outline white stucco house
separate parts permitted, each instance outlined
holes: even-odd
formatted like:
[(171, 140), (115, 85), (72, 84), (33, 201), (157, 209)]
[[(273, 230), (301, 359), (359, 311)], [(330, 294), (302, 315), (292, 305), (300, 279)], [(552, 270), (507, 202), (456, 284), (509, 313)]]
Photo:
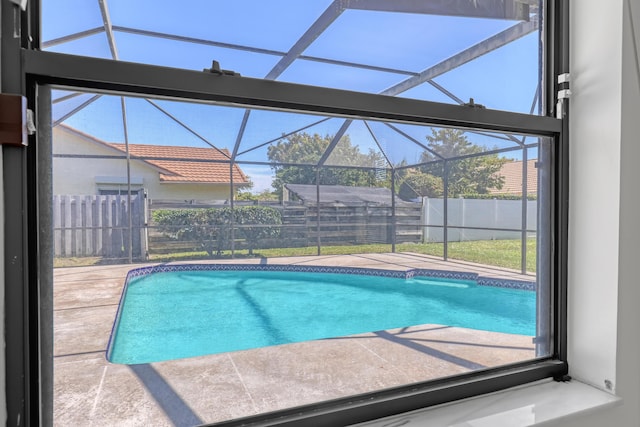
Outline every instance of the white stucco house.
[[(129, 143), (131, 187), (133, 191), (146, 190), (148, 198), (155, 200), (170, 201), (202, 201), (229, 200), (231, 179), (230, 181), (229, 153), (227, 149), (141, 144)], [(127, 168), (125, 143), (109, 143), (65, 125), (58, 125), (53, 130), (53, 194), (58, 195), (105, 195), (122, 193), (127, 190)], [(238, 165), (233, 165), (233, 192), (250, 184), (250, 180)]]

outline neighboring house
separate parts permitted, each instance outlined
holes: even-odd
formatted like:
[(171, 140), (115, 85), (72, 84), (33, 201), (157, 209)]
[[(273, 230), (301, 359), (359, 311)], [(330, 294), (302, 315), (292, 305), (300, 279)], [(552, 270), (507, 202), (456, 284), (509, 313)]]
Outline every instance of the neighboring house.
[[(139, 144), (129, 144), (131, 188), (135, 191), (145, 188), (149, 199), (179, 201), (206, 200), (228, 200), (230, 196), (230, 176), (229, 153), (227, 149), (204, 148)], [(106, 142), (65, 125), (57, 125), (53, 131), (53, 193), (75, 195), (118, 194), (127, 191), (126, 144)], [(233, 191), (249, 185), (250, 181), (237, 164), (233, 166)]]
[[(504, 178), (504, 183), (501, 189), (489, 189), (489, 193), (493, 194), (522, 195), (523, 173), (523, 161), (511, 161), (504, 164), (501, 169), (501, 170), (495, 174)], [(537, 159), (532, 159), (527, 161), (527, 194), (536, 194), (538, 189), (538, 171), (536, 165)]]

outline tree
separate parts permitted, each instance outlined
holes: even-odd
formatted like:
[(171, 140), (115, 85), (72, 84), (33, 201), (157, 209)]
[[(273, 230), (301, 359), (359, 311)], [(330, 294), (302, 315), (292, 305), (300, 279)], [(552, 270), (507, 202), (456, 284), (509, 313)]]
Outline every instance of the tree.
[(398, 192), (398, 196), (404, 200), (410, 200), (422, 197), (442, 197), (443, 193), (443, 186), (442, 179), (431, 174), (422, 172), (416, 169), (411, 169), (409, 170), (403, 170), (402, 176), (399, 176), (400, 184)]
[(253, 193), (249, 191), (239, 191), (236, 195), (235, 201), (240, 201), (278, 201), (278, 195), (266, 189), (258, 193)]
[[(448, 177), (448, 197), (457, 197), (469, 193), (486, 194), (491, 189), (501, 189), (504, 183), (504, 177), (496, 174), (508, 160), (499, 157), (495, 154), (483, 156), (477, 156), (454, 160), (457, 157), (483, 153), (483, 148), (468, 141), (464, 131), (456, 129), (432, 129), (432, 134), (426, 137), (429, 149), (447, 159), (453, 159), (447, 161)], [(444, 162), (435, 162), (421, 167), (421, 172), (444, 179)], [(421, 163), (433, 162), (439, 158), (426, 149), (421, 156)]]
[[(334, 137), (330, 135), (321, 136), (317, 134), (297, 133), (284, 138), (268, 148), (268, 157), (272, 164), (272, 168), (275, 172), (275, 178), (272, 185), (276, 192), (281, 198), (284, 184), (316, 184), (316, 171), (315, 166), (324, 154)], [(360, 167), (351, 169), (324, 167), (320, 168), (320, 184), (327, 185), (374, 186), (386, 184), (386, 176), (381, 182), (379, 175), (373, 167), (380, 164), (382, 159), (381, 155), (372, 151), (368, 153), (362, 153), (357, 145), (352, 145), (349, 136), (345, 135), (334, 149), (330, 156), (332, 165)], [(359, 169), (363, 167), (370, 167), (373, 169)]]

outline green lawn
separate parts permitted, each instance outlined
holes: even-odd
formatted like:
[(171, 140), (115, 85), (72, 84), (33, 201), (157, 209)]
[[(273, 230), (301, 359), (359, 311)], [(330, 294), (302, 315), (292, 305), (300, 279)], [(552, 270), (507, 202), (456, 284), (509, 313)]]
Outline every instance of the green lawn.
[[(486, 240), (488, 241), (449, 242), (448, 255), (449, 259), (462, 260), (482, 264), (520, 270), (521, 256), (520, 250), (521, 244), (520, 240)], [(367, 253), (386, 253), (391, 252), (391, 244), (370, 244), (369, 245), (347, 246), (323, 246), (321, 255), (333, 255)], [(317, 247), (265, 249), (258, 249), (254, 251), (254, 257), (262, 258), (292, 256), (317, 255)], [(443, 257), (443, 244), (439, 243), (415, 244), (396, 244), (396, 252), (411, 252)], [(211, 259), (205, 252), (183, 252), (170, 254), (151, 254), (149, 261), (154, 262), (165, 262), (186, 260)], [(109, 264), (113, 263), (98, 257), (89, 258), (58, 258), (54, 260), (54, 267), (61, 267)], [(527, 239), (527, 271), (536, 272), (536, 239)], [(235, 258), (244, 258), (249, 257), (246, 250), (235, 251)], [(221, 259), (231, 259), (231, 254), (227, 252), (222, 255)]]
[[(521, 240), (487, 240), (485, 241), (450, 242), (448, 248), (448, 255), (449, 259), (453, 259), (500, 267), (509, 268), (517, 270), (521, 269)], [(413, 252), (442, 257), (444, 244), (432, 244), (407, 244), (397, 245), (396, 250), (399, 252)], [(529, 272), (536, 272), (536, 239), (527, 239), (526, 258), (526, 270)]]

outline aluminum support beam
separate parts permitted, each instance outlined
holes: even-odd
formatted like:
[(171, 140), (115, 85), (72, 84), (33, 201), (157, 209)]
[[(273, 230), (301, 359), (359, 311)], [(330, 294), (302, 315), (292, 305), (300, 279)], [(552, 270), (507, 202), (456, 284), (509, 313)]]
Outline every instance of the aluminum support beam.
[(127, 227), (128, 231), (127, 242), (128, 247), (127, 258), (129, 264), (133, 263), (132, 256), (132, 235), (133, 231), (132, 226), (132, 211), (131, 207), (132, 203), (131, 184), (131, 157), (129, 147), (128, 129), (127, 114), (126, 101), (124, 97), (120, 97), (121, 105), (121, 116), (124, 132), (124, 139), (126, 158), (127, 197)]
[(274, 80), (281, 75), (284, 70), (290, 66), (293, 61), (297, 59), (308, 46), (337, 19), (344, 10), (341, 0), (334, 0), (331, 4), (307, 30), (280, 61), (275, 66), (267, 75), (265, 79), (270, 80)]
[(276, 138), (267, 141), (250, 148), (241, 152), (237, 153), (237, 156), (239, 156), (255, 150), (272, 143), (281, 140), (297, 133), (305, 130), (327, 121), (331, 119), (331, 117), (327, 117), (320, 120), (314, 122), (310, 124), (294, 130)]
[(393, 164), (391, 160), (390, 160), (375, 134), (367, 121), (364, 121), (364, 125), (365, 125), (370, 135), (374, 141), (376, 145), (384, 157), (387, 163), (392, 170), (392, 174), (393, 172)]
[(397, 133), (419, 146), (423, 149), (428, 152), (432, 155), (441, 160), (445, 160), (445, 158), (441, 155), (430, 148), (416, 139), (412, 137), (395, 126), (388, 123), (383, 123), (388, 127), (395, 131)]
[[(275, 80), (290, 66), (315, 39), (330, 26), (344, 10), (340, 0), (334, 0), (332, 3), (307, 30), (285, 55), (280, 60), (265, 77), (265, 80)], [(235, 160), (235, 156), (241, 143), (250, 114), (249, 109), (245, 113), (237, 136), (232, 158)]]
[(443, 260), (446, 261), (448, 260), (448, 246), (449, 240), (448, 233), (449, 229), (448, 220), (448, 202), (450, 198), (449, 195), (449, 165), (446, 159), (443, 162)]
[(429, 81), (451, 70), (461, 66), (479, 57), (504, 46), (534, 31), (538, 28), (538, 19), (527, 22), (520, 23), (509, 28), (464, 50), (457, 54), (435, 65), (424, 70), (417, 76), (411, 77), (381, 92), (382, 95), (395, 96), (421, 84)]
[(524, 276), (527, 272), (527, 242), (528, 202), (528, 149), (522, 149), (522, 178), (521, 217), (521, 272)]
[(114, 32), (120, 32), (154, 38), (158, 38), (188, 43), (222, 48), (227, 49), (245, 51), (253, 53), (278, 56), (282, 56), (286, 55), (286, 52), (279, 51), (236, 44), (221, 42), (210, 40), (160, 32), (122, 26), (117, 25), (113, 25), (112, 28)]
[(391, 252), (396, 254), (396, 238), (397, 228), (396, 205), (396, 170), (392, 168), (391, 173), (391, 210), (392, 208), (391, 219), (392, 222), (391, 227)]
[(225, 153), (204, 137), (190, 128), (190, 127), (168, 112), (153, 101), (145, 98), (145, 100), (161, 112), (183, 128), (221, 154), (223, 157), (230, 158), (230, 156)]
[(119, 60), (118, 51), (115, 42), (111, 20), (108, 7), (107, 0), (98, 0), (103, 20), (104, 26), (107, 36), (108, 42), (112, 56), (114, 60)]
[[(320, 191), (320, 169), (318, 166), (315, 171), (316, 173), (316, 234), (317, 252), (317, 256), (321, 256), (321, 239), (320, 206), (320, 202), (321, 198)], [(284, 187), (282, 191), (285, 191)]]
[(241, 145), (243, 136), (251, 113), (251, 109), (247, 109), (244, 113), (238, 132), (232, 153), (231, 158), (234, 162), (236, 159), (240, 145)]
[(354, 120), (348, 119), (343, 124), (334, 136), (332, 140), (329, 144), (322, 156), (318, 162), (318, 166), (322, 166), (326, 161), (332, 153), (334, 149), (340, 141), (350, 126), (353, 121)]
[(479, 157), (484, 157), (490, 155), (505, 153), (509, 153), (515, 151), (520, 151), (524, 148), (536, 148), (538, 143), (531, 143), (533, 144), (528, 144), (522, 147), (512, 147), (481, 152), (467, 155), (457, 156), (445, 159), (439, 159), (417, 164), (401, 166), (394, 168), (398, 170), (411, 168), (433, 164), (441, 162), (444, 160), (462, 160), (470, 158)]
[(70, 42), (77, 40), (97, 34), (103, 33), (105, 31), (105, 27), (103, 26), (79, 32), (47, 41), (41, 44), (43, 50), (58, 45)]
[(103, 96), (104, 95), (95, 95), (89, 99), (70, 111), (59, 118), (55, 121), (51, 124), (55, 127), (56, 126), (67, 119), (83, 109)]
[[(233, 180), (234, 172), (234, 163), (230, 161), (229, 166), (229, 176), (230, 180), (229, 191), (229, 201), (231, 212), (230, 219), (229, 217), (230, 225), (230, 244), (231, 258), (233, 259), (235, 256), (235, 234), (234, 211), (235, 207), (234, 188), (234, 178)], [(224, 233), (224, 230), (221, 231)]]
[[(520, 23), (505, 30), (427, 69), (418, 74), (408, 78), (401, 82), (381, 92), (380, 95), (395, 96), (409, 90), (426, 82), (430, 84), (457, 102), (462, 101), (433, 81), (436, 77), (460, 66), (516, 40), (534, 31), (538, 28), (538, 20), (536, 19), (529, 22)], [(521, 141), (510, 135), (506, 135), (509, 139), (521, 145)], [(379, 3), (379, 0), (361, 0), (365, 2)], [(390, 3), (382, 1), (385, 5)], [(417, 2), (409, 2), (413, 5)], [(331, 145), (329, 149), (334, 149)]]
[[(226, 49), (244, 51), (258, 54), (285, 57), (288, 52), (229, 43), (172, 34), (139, 29), (115, 25), (112, 26), (114, 32), (121, 32), (154, 38), (158, 38), (187, 43), (218, 47)], [(376, 66), (313, 56), (299, 54), (296, 58), (316, 62), (349, 67), (411, 76), (419, 74), (416, 72), (386, 67)], [(68, 36), (69, 40), (63, 40), (64, 38), (53, 40), (46, 43), (46, 47), (72, 40), (86, 36), (79, 33), (77, 38), (76, 35)], [(101, 26), (98, 32), (105, 31)], [(94, 34), (92, 29), (87, 35)], [(235, 70), (241, 72), (243, 70)]]
[(81, 92), (76, 92), (67, 95), (61, 96), (52, 100), (52, 105), (72, 99), (86, 94)]
[(530, 5), (517, 0), (434, 0), (426, 1), (404, 0), (347, 0), (345, 7), (349, 9), (356, 9), (391, 12), (469, 17), (528, 21), (530, 13)]

